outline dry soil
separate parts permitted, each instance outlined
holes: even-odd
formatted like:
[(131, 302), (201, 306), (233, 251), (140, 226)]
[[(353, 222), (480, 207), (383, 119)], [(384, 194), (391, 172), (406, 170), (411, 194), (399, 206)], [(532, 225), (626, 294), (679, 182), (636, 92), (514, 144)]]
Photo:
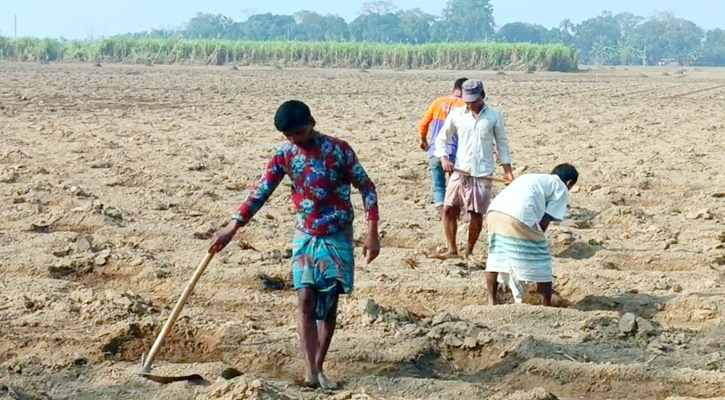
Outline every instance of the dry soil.
[[(0, 64), (0, 399), (317, 399), (464, 399), (653, 399), (714, 398), (725, 395), (724, 301), (725, 297), (725, 171), (724, 119), (725, 71), (688, 69), (598, 69), (575, 74), (539, 73), (372, 71), (213, 67)], [(342, 299), (338, 329), (329, 355), (328, 374), (343, 386), (332, 394), (298, 386), (303, 370), (295, 324), (296, 295), (290, 288), (289, 259), (293, 217), (286, 181), (254, 219), (210, 264), (156, 360), (154, 371), (160, 374), (200, 373), (207, 384), (175, 383), (163, 386), (136, 376), (142, 353), (148, 350), (198, 262), (202, 260), (210, 238), (258, 178), (275, 147), (284, 141), (271, 122), (276, 106), (292, 97), (309, 103), (321, 131), (350, 141), (377, 186), (380, 195), (382, 251), (376, 262), (365, 265), (358, 240), (355, 294)], [(476, 250), (476, 264), (429, 259), (444, 243), (443, 231), (432, 204), (427, 155), (418, 149), (417, 121), (434, 97), (445, 94), (459, 75), (483, 79), (490, 103), (504, 111), (517, 174), (548, 171), (559, 162), (573, 162), (581, 172), (580, 182), (572, 194), (568, 221), (551, 228), (549, 236), (555, 256), (557, 308), (542, 308), (532, 294), (524, 305), (487, 306), (484, 278), (485, 231)], [(354, 193), (356, 239), (364, 238), (365, 227), (359, 194)], [(229, 380), (221, 376), (225, 368), (236, 368), (243, 375)]]

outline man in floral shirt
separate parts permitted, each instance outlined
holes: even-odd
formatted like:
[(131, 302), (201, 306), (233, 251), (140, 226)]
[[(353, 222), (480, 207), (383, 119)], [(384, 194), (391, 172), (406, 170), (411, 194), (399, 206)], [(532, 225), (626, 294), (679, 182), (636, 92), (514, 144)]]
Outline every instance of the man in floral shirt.
[(230, 241), (238, 229), (248, 223), (264, 204), (285, 176), (289, 176), (293, 184), (292, 201), (297, 211), (297, 226), (293, 240), (293, 284), (298, 293), (298, 324), (301, 343), (307, 366), (307, 380), (310, 385), (330, 389), (337, 388), (336, 383), (328, 379), (323, 372), (323, 364), (335, 329), (338, 295), (352, 293), (354, 278), (353, 210), (350, 200), (350, 184), (361, 192), (369, 226), (368, 236), (362, 249), (369, 263), (378, 256), (380, 249), (378, 234), (378, 206), (376, 190), (349, 144), (342, 140), (322, 134), (315, 130), (315, 122), (307, 105), (299, 101), (287, 101), (280, 106), (275, 115), (275, 127), (290, 140), (275, 152), (258, 184), (232, 217), (228, 225), (214, 235), (209, 251), (215, 253), (223, 249)]

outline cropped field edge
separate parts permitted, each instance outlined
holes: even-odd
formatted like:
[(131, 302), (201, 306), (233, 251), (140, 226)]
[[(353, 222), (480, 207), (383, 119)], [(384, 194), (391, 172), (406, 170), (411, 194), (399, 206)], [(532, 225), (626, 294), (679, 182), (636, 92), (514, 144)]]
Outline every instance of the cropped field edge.
[(462, 43), (412, 44), (385, 44), (354, 42), (237, 41), (231, 40), (154, 39), (108, 39), (90, 42), (62, 42), (56, 39), (19, 38), (15, 39), (0, 36), (0, 60), (43, 62), (57, 61), (106, 62), (145, 64), (261, 65), (338, 68), (362, 68), (484, 70), (554, 71), (565, 72), (577, 71), (579, 56), (574, 47), (557, 44), (545, 45), (522, 43)]

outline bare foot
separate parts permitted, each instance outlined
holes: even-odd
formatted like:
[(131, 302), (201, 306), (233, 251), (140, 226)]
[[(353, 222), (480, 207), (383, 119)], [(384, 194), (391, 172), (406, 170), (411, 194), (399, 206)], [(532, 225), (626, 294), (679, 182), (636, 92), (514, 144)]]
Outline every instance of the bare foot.
[(326, 377), (324, 373), (320, 372), (318, 375), (318, 380), (321, 388), (327, 390), (334, 390), (338, 388), (338, 384), (335, 382)]
[(448, 251), (448, 252), (440, 254), (434, 255), (433, 254), (432, 258), (443, 260), (456, 259), (461, 259), (460, 254), (459, 256), (457, 252)]
[(304, 383), (300, 385), (306, 387), (311, 388), (317, 388), (321, 387), (321, 385), (318, 377), (316, 376), (307, 376), (304, 381)]

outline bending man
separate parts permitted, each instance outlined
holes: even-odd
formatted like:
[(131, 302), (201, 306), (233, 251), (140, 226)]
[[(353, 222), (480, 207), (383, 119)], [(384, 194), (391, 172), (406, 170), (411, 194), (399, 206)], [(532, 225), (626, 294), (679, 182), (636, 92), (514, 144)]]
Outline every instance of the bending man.
[(516, 303), (522, 303), (527, 281), (535, 283), (546, 307), (551, 305), (553, 273), (551, 256), (545, 233), (551, 221), (562, 221), (565, 217), (568, 205), (569, 191), (576, 183), (579, 175), (577, 170), (569, 164), (560, 164), (555, 167), (551, 174), (524, 174), (504, 189), (490, 204), (487, 220), (489, 243), (488, 260), (486, 266), (487, 289), (490, 305), (499, 304), (496, 296), (499, 282), (508, 284), (511, 290)]

